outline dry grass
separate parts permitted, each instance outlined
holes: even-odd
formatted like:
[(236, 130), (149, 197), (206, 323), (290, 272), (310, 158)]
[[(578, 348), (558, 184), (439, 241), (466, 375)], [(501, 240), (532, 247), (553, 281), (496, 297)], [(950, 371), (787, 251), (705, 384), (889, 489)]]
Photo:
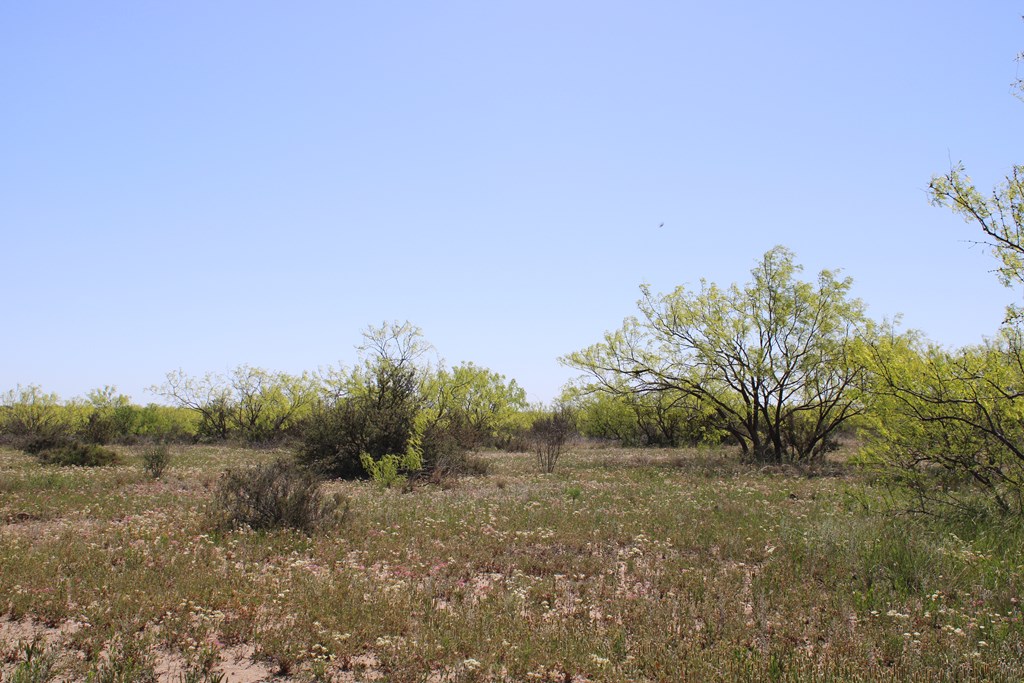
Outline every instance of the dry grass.
[(1020, 680), (1024, 675), (1024, 642), (1018, 598), (1024, 579), (1024, 531), (1018, 526), (953, 526), (880, 514), (881, 493), (840, 465), (806, 471), (747, 467), (721, 451), (570, 450), (554, 475), (537, 475), (531, 454), (487, 454), (491, 475), (459, 480), (455, 486), (418, 485), (412, 492), (384, 491), (369, 483), (333, 482), (326, 487), (350, 499), (352, 516), (311, 536), (295, 532), (215, 531), (204, 511), (221, 470), (281, 454), (226, 448), (198, 447), (181, 451), (160, 481), (145, 476), (138, 451), (122, 450), (126, 465), (101, 469), (52, 470), (15, 451), (0, 450), (0, 615), (0, 674), (18, 666), (18, 641), (38, 632), (57, 654), (61, 679), (81, 680), (110, 657), (111, 643), (142, 642), (160, 679), (178, 681), (187, 673), (231, 672), (234, 680), (259, 680), (275, 673), (296, 680), (478, 681), (879, 680)]

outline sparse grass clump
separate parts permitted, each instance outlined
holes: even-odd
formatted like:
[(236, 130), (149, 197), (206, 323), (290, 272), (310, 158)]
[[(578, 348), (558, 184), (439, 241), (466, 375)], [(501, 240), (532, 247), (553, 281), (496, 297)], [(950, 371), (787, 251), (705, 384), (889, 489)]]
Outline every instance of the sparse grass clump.
[(29, 642), (20, 644), (22, 657), (11, 673), (9, 679), (9, 683), (49, 683), (57, 676), (55, 657), (54, 652), (45, 646), (41, 640), (34, 639)]
[(114, 640), (110, 646), (107, 656), (99, 661), (89, 672), (86, 678), (87, 683), (156, 683), (157, 679), (154, 666), (155, 657), (148, 643), (136, 634), (129, 634)]
[(289, 528), (307, 532), (312, 531), (333, 514), (338, 506), (338, 500), (322, 495), (319, 477), (289, 460), (284, 458), (242, 469), (229, 469), (222, 474), (214, 495), (213, 517), (217, 526), (224, 528), (248, 527), (254, 530)]

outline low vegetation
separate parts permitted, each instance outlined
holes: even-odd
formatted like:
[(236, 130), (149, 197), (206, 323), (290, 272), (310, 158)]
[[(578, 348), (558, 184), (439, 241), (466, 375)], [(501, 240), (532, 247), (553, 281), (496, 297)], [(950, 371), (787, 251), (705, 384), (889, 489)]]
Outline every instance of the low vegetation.
[(98, 467), (116, 464), (119, 460), (116, 452), (96, 444), (88, 444), (75, 441), (68, 442), (39, 449), (34, 453), (41, 464), (70, 467)]
[(215, 527), (230, 529), (246, 528), (254, 530), (291, 529), (311, 533), (333, 516), (338, 507), (339, 498), (322, 495), (320, 481), (311, 471), (302, 468), (289, 459), (280, 458), (274, 461), (225, 470), (217, 483), (210, 515)]
[(141, 453), (142, 464), (143, 468), (148, 475), (154, 479), (161, 478), (171, 463), (172, 457), (171, 450), (168, 444), (164, 443), (152, 444), (144, 448)]
[[(0, 638), (0, 670), (7, 681), (15, 669), (29, 669), (17, 639), (45, 638), (55, 680), (77, 680), (132, 671), (132, 680), (208, 680), (245, 666), (250, 680), (280, 675), (285, 680), (489, 681), (864, 680), (1019, 680), (1024, 674), (1024, 619), (1019, 602), (1024, 586), (1024, 528), (1017, 519), (954, 520), (888, 515), (890, 488), (846, 461), (852, 450), (842, 450), (810, 468), (742, 464), (736, 450), (586, 448), (568, 443), (553, 474), (539, 476), (533, 453), (483, 453), (491, 474), (386, 490), (366, 480), (280, 485), (295, 472), (279, 459), (287, 453), (212, 446), (182, 446), (164, 477), (153, 480), (140, 469), (141, 448), (118, 447), (123, 465), (92, 469), (46, 469), (21, 451), (0, 449)], [(218, 523), (224, 490), (247, 491), (229, 500), (274, 499), (273, 491), (316, 491), (348, 500), (351, 512), (342, 522), (295, 529), (292, 524)]]

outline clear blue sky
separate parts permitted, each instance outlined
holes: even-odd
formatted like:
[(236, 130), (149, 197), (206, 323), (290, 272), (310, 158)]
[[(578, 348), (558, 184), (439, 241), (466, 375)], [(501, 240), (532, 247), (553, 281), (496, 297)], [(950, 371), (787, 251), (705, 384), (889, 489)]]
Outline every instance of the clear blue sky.
[(745, 279), (755, 259), (776, 243), (793, 248), (810, 277), (821, 268), (843, 267), (875, 317), (904, 313), (904, 323), (947, 345), (971, 344), (994, 332), (1013, 293), (997, 285), (988, 253), (965, 243), (977, 230), (925, 200), (928, 179), (961, 158), (985, 188), (1024, 157), (1020, 136), (1024, 105), (1009, 94), (1024, 36), (1019, 3), (887, 0), (860, 2), (369, 2), (32, 2), (0, 4), (0, 258), (4, 295), (0, 318), (0, 390), (34, 382), (67, 398), (112, 383), (141, 403), (155, 399), (143, 390), (177, 367), (196, 374), (250, 364), (291, 373), (354, 359), (361, 329), (384, 320), (411, 320), (448, 362), (473, 361), (517, 379), (534, 400), (551, 400), (571, 374), (556, 357), (594, 342), (633, 312), (641, 281), (663, 291), (704, 277), (724, 284)]

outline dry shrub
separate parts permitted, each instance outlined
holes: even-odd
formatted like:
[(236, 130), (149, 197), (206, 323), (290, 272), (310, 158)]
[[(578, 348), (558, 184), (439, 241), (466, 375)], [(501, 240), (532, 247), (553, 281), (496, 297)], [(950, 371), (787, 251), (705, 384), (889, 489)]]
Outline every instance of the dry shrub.
[(44, 448), (34, 454), (42, 464), (62, 466), (95, 467), (113, 465), (118, 463), (119, 459), (116, 452), (95, 444), (85, 444), (71, 441), (65, 444), (51, 448)]
[(321, 491), (320, 478), (287, 459), (279, 459), (272, 462), (238, 470), (227, 470), (221, 476), (216, 489), (213, 516), (215, 524), (222, 528), (248, 527), (255, 530), (287, 528), (311, 532), (333, 516), (341, 501), (336, 497), (325, 496)]
[(529, 432), (529, 436), (539, 469), (544, 473), (548, 474), (553, 473), (565, 445), (570, 438), (576, 434), (574, 413), (567, 409), (559, 408), (549, 414), (543, 415), (535, 420)]

